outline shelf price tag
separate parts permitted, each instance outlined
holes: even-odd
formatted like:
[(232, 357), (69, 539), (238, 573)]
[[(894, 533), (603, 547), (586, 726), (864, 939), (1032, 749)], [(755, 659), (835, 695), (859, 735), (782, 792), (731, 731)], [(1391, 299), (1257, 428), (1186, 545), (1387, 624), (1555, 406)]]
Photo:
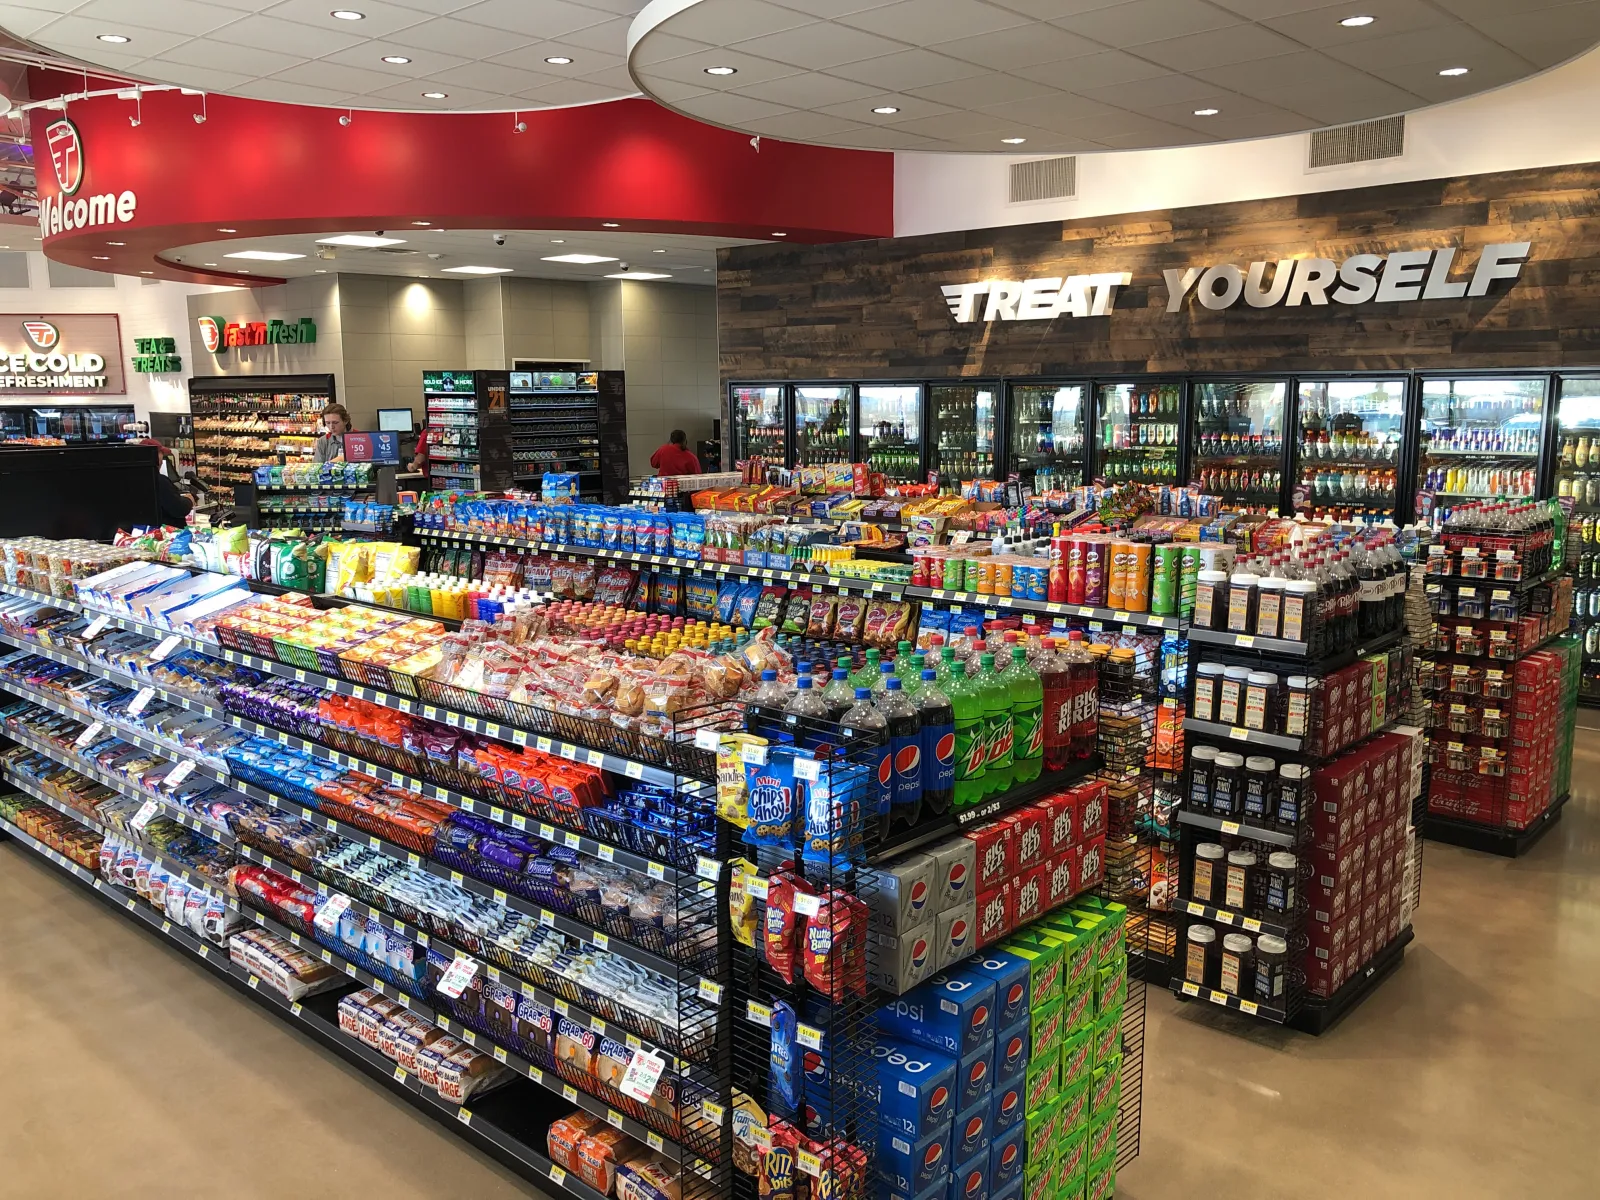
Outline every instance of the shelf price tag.
[(823, 1048), (823, 1031), (804, 1024), (797, 1024), (797, 1040), (802, 1046), (819, 1051)]
[(136, 813), (130, 823), (130, 828), (137, 834), (142, 834), (147, 824), (161, 810), (158, 802), (154, 800), (147, 800)]
[(722, 866), (721, 861), (703, 856), (698, 856), (696, 863), (696, 875), (703, 879), (714, 881), (720, 877)]
[(192, 760), (185, 760), (177, 765), (177, 767), (166, 775), (161, 782), (162, 787), (169, 790), (177, 787), (194, 772), (196, 763)]
[(765, 744), (745, 743), (741, 745), (741, 761), (749, 765), (766, 765), (768, 758), (767, 752), (768, 748)]
[(1240, 822), (1224, 821), (1221, 825), (1223, 833), (1230, 836), (1238, 835), (1242, 830), (1242, 825)]
[(702, 1099), (701, 1110), (703, 1116), (708, 1122), (720, 1126), (725, 1118), (725, 1110), (723, 1106), (708, 1099)]
[(1198, 996), (1199, 992), (1198, 986), (1190, 982), (1186, 982), (1182, 984), (1181, 991), (1186, 995), (1193, 997)]
[(74, 746), (80, 749), (93, 743), (99, 736), (104, 727), (103, 722), (96, 721), (79, 734), (74, 742)]
[(94, 618), (84, 630), (83, 639), (88, 642), (98, 636), (110, 624), (110, 616), (101, 615)]
[(807, 756), (796, 756), (793, 761), (796, 778), (808, 782), (817, 782), (820, 778), (820, 765), (815, 758)]
[(821, 1178), (822, 1164), (820, 1156), (805, 1149), (797, 1149), (796, 1154), (796, 1167), (802, 1172), (815, 1178)]
[(1249, 730), (1243, 727), (1237, 726), (1232, 726), (1229, 730), (1229, 738), (1236, 740), (1248, 740), (1249, 736)]
[(350, 897), (336, 892), (317, 911), (314, 924), (317, 928), (330, 935), (334, 933), (340, 919), (351, 903)]
[(464, 955), (458, 955), (446, 969), (436, 987), (439, 992), (451, 999), (458, 999), (464, 991), (477, 971), (479, 965), (476, 960)]
[(1257, 1015), (1258, 1009), (1258, 1003), (1251, 1001), (1240, 1000), (1239, 1005), (1239, 1010), (1248, 1015)]
[(666, 1064), (662, 1058), (643, 1050), (636, 1050), (632, 1056), (619, 1086), (621, 1092), (642, 1103), (649, 1103)]
[(183, 638), (175, 633), (164, 638), (149, 655), (151, 662), (162, 662), (182, 643)]
[(664, 880), (666, 875), (665, 867), (661, 864), (652, 861), (647, 864), (647, 873), (649, 877), (658, 880)]
[(563, 1168), (553, 1165), (549, 1169), (548, 1176), (553, 1183), (559, 1186), (563, 1185), (567, 1177), (567, 1173)]
[(1255, 640), (1254, 636), (1244, 635), (1238, 635), (1236, 638), (1236, 644), (1242, 648), (1253, 648)]
[(820, 914), (820, 898), (814, 894), (799, 892), (797, 889), (794, 899), (794, 909), (797, 914), (808, 917), (814, 917)]
[(652, 1130), (647, 1132), (646, 1140), (648, 1145), (653, 1149), (659, 1152), (664, 1150), (664, 1139), (654, 1131)]
[(132, 716), (139, 715), (155, 696), (154, 688), (148, 686), (141, 689), (128, 706), (127, 713)]
[(1241, 926), (1246, 930), (1253, 933), (1259, 933), (1261, 929), (1261, 924), (1258, 919), (1249, 917), (1243, 917), (1240, 921)]
[(752, 1000), (747, 1002), (747, 1018), (753, 1022), (765, 1026), (770, 1026), (772, 1011), (769, 1007)]
[(625, 765), (624, 772), (626, 776), (635, 779), (642, 779), (643, 775), (643, 769), (642, 765), (636, 762), (629, 761)]

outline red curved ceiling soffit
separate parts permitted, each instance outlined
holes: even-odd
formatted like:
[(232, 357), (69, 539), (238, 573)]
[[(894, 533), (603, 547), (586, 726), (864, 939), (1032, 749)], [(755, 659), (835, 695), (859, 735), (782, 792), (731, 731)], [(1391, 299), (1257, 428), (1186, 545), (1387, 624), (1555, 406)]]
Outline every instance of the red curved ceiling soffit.
[[(110, 96), (70, 102), (65, 113), (39, 108), (30, 113), (46, 252), (52, 259), (87, 268), (191, 282), (265, 286), (282, 280), (171, 264), (161, 256), (171, 248), (219, 239), (219, 226), (237, 230), (232, 238), (396, 228), (424, 219), (438, 228), (595, 230), (609, 220), (627, 230), (762, 239), (782, 229), (793, 242), (821, 242), (893, 236), (893, 155), (881, 152), (845, 150), (763, 140), (686, 119), (644, 98), (525, 113), (458, 114), (355, 112), (348, 127), (339, 125), (340, 111), (207, 94), (205, 123), (195, 122), (201, 99), (173, 90), (145, 93), (140, 104)], [(29, 80), (34, 100), (83, 92), (84, 77), (35, 68)], [(66, 116), (77, 137), (58, 126), (54, 148), (46, 130)], [(515, 119), (526, 121), (526, 133), (513, 132)]]

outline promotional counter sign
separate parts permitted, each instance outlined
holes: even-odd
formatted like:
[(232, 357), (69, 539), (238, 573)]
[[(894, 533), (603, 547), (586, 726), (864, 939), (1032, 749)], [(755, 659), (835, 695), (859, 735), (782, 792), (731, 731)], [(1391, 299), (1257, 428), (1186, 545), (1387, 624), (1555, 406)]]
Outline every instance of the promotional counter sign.
[(144, 373), (169, 373), (182, 371), (182, 359), (177, 351), (176, 342), (171, 338), (135, 338), (134, 371)]
[(126, 393), (122, 362), (119, 318), (114, 314), (31, 314), (0, 317), (0, 395), (90, 395)]
[(316, 325), (310, 317), (303, 317), (294, 322), (275, 319), (262, 322), (230, 322), (219, 316), (203, 316), (196, 319), (205, 350), (220, 355), (234, 347), (311, 344), (316, 342)]

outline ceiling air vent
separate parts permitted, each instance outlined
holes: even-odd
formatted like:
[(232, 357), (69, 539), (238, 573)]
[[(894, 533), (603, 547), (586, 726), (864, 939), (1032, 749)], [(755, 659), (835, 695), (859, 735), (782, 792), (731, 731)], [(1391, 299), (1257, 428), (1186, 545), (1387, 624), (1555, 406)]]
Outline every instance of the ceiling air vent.
[(1061, 198), (1074, 198), (1076, 193), (1076, 156), (1066, 156), (1046, 159), (1039, 159), (1011, 164), (1010, 170), (1010, 203), (1020, 203)]
[(1402, 156), (1405, 148), (1405, 116), (1401, 115), (1311, 132), (1310, 139), (1309, 168), (1313, 169)]

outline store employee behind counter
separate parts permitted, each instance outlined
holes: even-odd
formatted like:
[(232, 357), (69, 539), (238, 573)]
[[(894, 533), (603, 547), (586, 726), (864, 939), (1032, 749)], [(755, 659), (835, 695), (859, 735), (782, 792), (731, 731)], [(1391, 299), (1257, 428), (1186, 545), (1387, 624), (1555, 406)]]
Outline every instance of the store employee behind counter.
[(650, 464), (662, 476), (699, 474), (701, 469), (698, 458), (686, 448), (686, 433), (680, 429), (673, 429), (669, 436), (669, 442), (661, 446), (651, 457)]
[(343, 436), (352, 429), (349, 413), (342, 405), (330, 404), (323, 410), (321, 417), (324, 433), (318, 437), (315, 444), (314, 459), (318, 464), (344, 459)]

